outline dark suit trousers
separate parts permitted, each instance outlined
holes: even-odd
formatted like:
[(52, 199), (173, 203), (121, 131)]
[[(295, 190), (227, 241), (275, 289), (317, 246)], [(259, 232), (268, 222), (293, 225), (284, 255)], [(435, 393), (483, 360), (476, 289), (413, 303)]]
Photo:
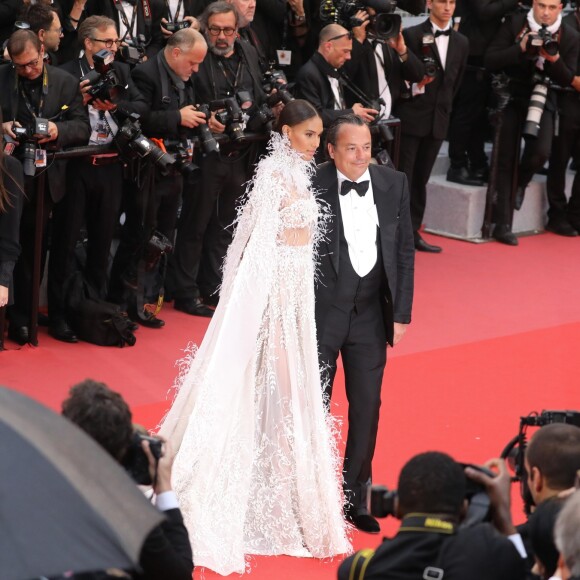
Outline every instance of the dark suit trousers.
[[(168, 273), (168, 288), (171, 295), (175, 298), (183, 299), (200, 297), (200, 291), (206, 296), (211, 295), (221, 283), (221, 266), (232, 237), (231, 228), (225, 229), (231, 225), (236, 216), (236, 206), (244, 190), (244, 184), (247, 179), (247, 159), (245, 155), (235, 159), (225, 158), (222, 162), (214, 156), (207, 156), (200, 164), (202, 173), (197, 192), (187, 191), (184, 197), (177, 233), (175, 249), (170, 259)], [(203, 261), (203, 272), (199, 272)]]
[(405, 173), (409, 182), (412, 226), (415, 233), (420, 229), (423, 219), (426, 203), (426, 186), (429, 179), (443, 140), (434, 138), (430, 136), (420, 137), (402, 134), (401, 139), (399, 165), (398, 170)]
[(327, 400), (330, 401), (333, 383), (336, 372), (338, 355), (341, 354), (344, 368), (346, 393), (349, 405), (348, 418), (349, 425), (343, 470), (345, 497), (355, 511), (365, 506), (368, 485), (372, 476), (371, 464), (374, 453), (379, 420), (379, 410), (381, 402), (381, 388), (386, 359), (386, 336), (380, 303), (378, 300), (344, 313), (333, 305), (329, 310), (324, 327), (319, 336), (320, 364)]
[(547, 192), (549, 204), (548, 216), (552, 219), (570, 218), (576, 223), (580, 223), (580, 175), (578, 170), (574, 177), (571, 196), (569, 201), (566, 200), (565, 191), (565, 181), (567, 165), (572, 155), (577, 156), (580, 151), (580, 117), (571, 118), (566, 116), (560, 116), (559, 135), (553, 139), (552, 152), (550, 159), (547, 182)]

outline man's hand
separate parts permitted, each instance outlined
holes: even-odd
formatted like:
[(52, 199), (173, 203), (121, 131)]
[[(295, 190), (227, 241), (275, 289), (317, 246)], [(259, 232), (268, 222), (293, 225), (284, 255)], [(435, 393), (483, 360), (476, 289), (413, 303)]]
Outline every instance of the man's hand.
[(528, 41), (530, 34), (528, 31), (522, 38), (520, 42), (520, 46), (522, 53), (526, 53)]
[(395, 322), (394, 324), (393, 343), (393, 347), (397, 345), (401, 340), (406, 332), (408, 325), (408, 324), (399, 323)]
[(209, 128), (213, 133), (220, 134), (224, 133), (225, 129), (225, 125), (221, 124), (215, 117), (215, 112), (212, 112), (210, 118), (208, 122), (208, 126)]
[(417, 88), (422, 89), (427, 85), (434, 81), (436, 77), (426, 76), (428, 75), (424, 76), (422, 80), (417, 83)]
[(2, 125), (3, 133), (9, 135), (11, 138), (16, 139), (16, 136), (12, 129), (14, 127), (12, 126), (21, 127), (20, 123), (16, 121), (13, 122), (11, 121), (8, 122), (3, 122)]
[(161, 456), (157, 461), (150, 449), (150, 442), (144, 439), (141, 443), (143, 450), (149, 461), (149, 471), (151, 479), (154, 483), (153, 490), (156, 495), (172, 490), (171, 483), (171, 477), (172, 467), (175, 455), (169, 443), (162, 438), (157, 437), (163, 441)]
[(371, 123), (374, 119), (378, 112), (377, 110), (369, 108), (365, 108), (361, 103), (355, 103), (352, 107), (353, 113), (362, 118), (365, 122)]
[(571, 85), (576, 91), (580, 92), (580, 76), (575, 76), (572, 81), (571, 84)]
[(368, 13), (364, 10), (358, 10), (353, 17), (363, 21), (363, 23), (359, 26), (352, 28), (352, 32), (356, 40), (361, 44), (365, 42), (367, 35), (367, 28), (370, 23), (370, 18)]
[(485, 463), (484, 467), (498, 474), (493, 477), (490, 477), (484, 473), (469, 467), (465, 468), (465, 474), (471, 479), (485, 486), (487, 492), (490, 499), (492, 514), (492, 519), (495, 526), (502, 534), (507, 536), (517, 533), (511, 518), (510, 503), (511, 478), (504, 459), (492, 459)]
[(547, 61), (551, 62), (552, 63), (556, 62), (560, 57), (559, 53), (554, 54), (556, 55), (551, 55), (547, 52), (545, 50), (543, 46), (542, 46), (539, 51), (539, 55)]
[(173, 32), (170, 32), (165, 26), (167, 25), (168, 21), (166, 18), (162, 18), (160, 26), (162, 34), (164, 35), (164, 37), (168, 38), (173, 35)]
[(0, 285), (0, 308), (6, 306), (8, 301), (9, 294), (9, 290), (8, 287), (7, 287)]
[(108, 111), (112, 111), (116, 109), (117, 105), (108, 100), (92, 99), (94, 100), (90, 103), (95, 109), (99, 110)]
[(408, 49), (407, 48), (404, 37), (402, 33), (402, 28), (397, 36), (392, 38), (387, 41), (387, 44), (397, 52), (401, 57), (407, 54)]
[(181, 116), (180, 125), (190, 128), (194, 128), (203, 123), (206, 123), (206, 119), (204, 113), (197, 111), (192, 105), (188, 105), (180, 109), (180, 118)]
[(54, 122), (50, 121), (48, 123), (48, 130), (49, 136), (42, 139), (39, 139), (38, 142), (40, 144), (48, 142), (57, 140), (58, 136), (58, 128), (57, 126)]
[(86, 106), (92, 99), (92, 97), (88, 92), (91, 86), (90, 82), (88, 79), (84, 79), (86, 80), (81, 81), (79, 86), (80, 90), (83, 100), (83, 106)]

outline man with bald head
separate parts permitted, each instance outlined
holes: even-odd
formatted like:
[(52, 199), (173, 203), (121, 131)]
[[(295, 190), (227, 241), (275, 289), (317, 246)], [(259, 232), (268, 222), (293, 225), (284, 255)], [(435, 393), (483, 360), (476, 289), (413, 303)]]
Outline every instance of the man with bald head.
[(340, 80), (340, 70), (351, 57), (353, 47), (352, 34), (343, 27), (337, 24), (329, 24), (322, 29), (319, 36), (319, 44), (318, 49), (311, 58), (299, 71), (296, 80), (296, 97), (308, 100), (319, 112), (326, 128), (337, 118), (347, 113), (354, 113), (368, 123), (373, 121), (378, 111), (364, 107), (361, 103), (355, 103), (350, 109), (346, 108)]

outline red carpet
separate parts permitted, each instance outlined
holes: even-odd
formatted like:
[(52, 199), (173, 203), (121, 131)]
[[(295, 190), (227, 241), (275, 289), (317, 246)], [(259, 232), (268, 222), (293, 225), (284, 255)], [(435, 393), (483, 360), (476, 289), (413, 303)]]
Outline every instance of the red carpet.
[[(513, 248), (494, 243), (475, 245), (426, 235), (445, 249), (441, 255), (417, 254), (414, 319), (403, 342), (391, 352), (385, 378), (380, 432), (374, 466), (375, 482), (394, 487), (400, 467), (412, 454), (429, 449), (444, 450), (463, 462), (481, 462), (498, 454), (509, 439), (517, 433), (520, 415), (544, 409), (580, 409), (580, 355), (580, 240), (546, 234), (520, 239), (520, 247)], [(161, 314), (168, 324), (161, 330), (139, 329), (136, 347), (123, 349), (103, 348), (87, 344), (68, 345), (52, 340), (42, 329), (39, 348), (19, 348), (7, 341), (9, 350), (0, 354), (0, 383), (28, 394), (57, 410), (70, 385), (89, 376), (102, 381), (123, 393), (132, 407), (136, 421), (154, 428), (167, 406), (166, 395), (176, 373), (174, 365), (188, 341), (200, 341), (208, 322), (167, 308)], [(338, 563), (281, 557), (254, 559), (251, 579), (332, 579)], [(341, 416), (345, 413), (342, 376), (339, 372), (334, 411)], [(355, 534), (355, 548), (378, 545), (381, 537)], [(381, 522), (384, 534), (393, 534), (398, 524), (390, 518)], [(515, 517), (521, 519), (516, 500)], [(219, 577), (206, 571), (205, 578)]]

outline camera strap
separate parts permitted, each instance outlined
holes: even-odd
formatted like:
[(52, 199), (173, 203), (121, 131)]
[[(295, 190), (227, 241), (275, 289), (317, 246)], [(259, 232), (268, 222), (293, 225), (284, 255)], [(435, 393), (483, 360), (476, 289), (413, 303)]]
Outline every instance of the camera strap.
[(438, 514), (411, 513), (404, 517), (398, 533), (412, 532), (437, 533), (445, 535), (454, 535), (457, 530), (457, 524), (449, 516)]
[(38, 112), (35, 112), (29, 97), (23, 87), (19, 83), (20, 93), (24, 101), (26, 107), (30, 114), (35, 118), (40, 117), (38, 118), (43, 118), (43, 113), (45, 98), (48, 92), (48, 74), (46, 66), (43, 69), (43, 74), (42, 89), (38, 108)]
[[(119, 13), (119, 15), (126, 29), (126, 31), (121, 40), (124, 41), (128, 35), (134, 42), (139, 36), (134, 29), (137, 16), (138, 6), (136, 3), (133, 7), (133, 11), (130, 23), (121, 1), (122, 0), (114, 0), (115, 7)], [(151, 29), (152, 18), (149, 0), (141, 0), (141, 4), (143, 11), (145, 26), (147, 29)], [(141, 41), (136, 44), (142, 45)]]
[[(165, 0), (165, 4), (167, 12), (168, 17), (168, 21), (172, 23), (178, 21), (179, 15), (181, 11), (182, 10), (183, 0), (179, 0), (177, 6), (175, 13), (172, 16), (171, 11), (169, 0)], [(185, 15), (185, 10), (184, 12), (184, 17)]]
[(243, 58), (240, 54), (240, 56), (234, 78), (232, 84), (232, 72), (224, 66), (223, 59), (218, 57), (218, 66), (222, 72), (226, 80), (231, 87), (234, 93), (236, 92), (241, 76), (242, 66), (243, 62)]

